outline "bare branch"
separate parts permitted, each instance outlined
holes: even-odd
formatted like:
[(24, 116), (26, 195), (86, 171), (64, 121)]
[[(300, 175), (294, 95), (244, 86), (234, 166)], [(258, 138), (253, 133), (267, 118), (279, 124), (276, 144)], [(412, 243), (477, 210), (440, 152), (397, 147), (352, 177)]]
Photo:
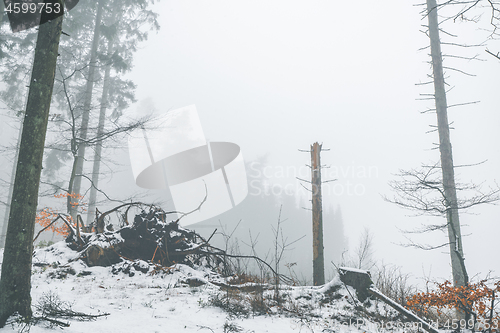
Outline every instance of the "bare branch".
[(447, 69), (451, 70), (456, 71), (465, 75), (473, 77), (477, 76), (475, 74), (471, 74), (461, 70), (451, 67), (449, 67), (443, 66), (443, 69)]
[(500, 52), (498, 52), (495, 54), (491, 52), (487, 49), (485, 51), (489, 54), (498, 59), (499, 61), (500, 59)]
[(303, 182), (310, 183), (312, 182), (310, 181), (309, 181), (302, 179), (298, 177), (295, 178)]
[[(444, 190), (440, 173), (440, 166), (437, 164), (433, 165), (422, 165), (421, 169), (417, 170), (413, 169), (408, 171), (402, 170), (397, 175), (400, 179), (395, 181), (391, 181), (389, 185), (395, 193), (392, 198), (382, 197), (387, 201), (415, 212), (417, 216), (421, 215), (438, 216), (445, 216), (451, 206), (447, 201)], [(457, 209), (464, 211), (480, 204), (495, 204), (500, 198), (500, 188), (490, 188), (486, 191), (483, 191), (482, 184), (472, 184), (456, 183), (456, 190), (468, 194), (468, 196), (457, 200)], [(441, 229), (440, 227), (429, 226), (430, 231)]]

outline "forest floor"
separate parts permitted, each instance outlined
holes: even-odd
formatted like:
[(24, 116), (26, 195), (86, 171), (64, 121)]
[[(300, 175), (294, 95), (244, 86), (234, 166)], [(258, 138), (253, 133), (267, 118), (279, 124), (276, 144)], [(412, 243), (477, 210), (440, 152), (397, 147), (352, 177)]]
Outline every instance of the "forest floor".
[[(361, 306), (353, 289), (343, 285), (337, 277), (322, 287), (281, 285), (278, 303), (272, 286), (254, 283), (236, 284), (226, 287), (231, 281), (202, 267), (193, 268), (179, 264), (167, 269), (155, 270), (153, 265), (143, 261), (124, 261), (109, 267), (89, 267), (81, 260), (74, 260), (78, 255), (66, 246), (66, 242), (62, 241), (48, 247), (35, 249), (32, 278), (32, 302), (35, 316), (50, 316), (51, 310), (56, 309), (74, 313), (72, 318), (50, 317), (70, 325), (63, 328), (49, 321), (42, 320), (26, 328), (12, 317), (0, 332), (52, 332), (56, 331), (71, 332), (216, 332), (378, 332), (386, 331), (409, 332), (408, 328), (396, 328), (397, 313), (382, 303), (373, 300), (369, 306)], [(74, 316), (75, 312), (99, 316), (94, 318)], [(0, 263), (4, 254), (0, 249)]]

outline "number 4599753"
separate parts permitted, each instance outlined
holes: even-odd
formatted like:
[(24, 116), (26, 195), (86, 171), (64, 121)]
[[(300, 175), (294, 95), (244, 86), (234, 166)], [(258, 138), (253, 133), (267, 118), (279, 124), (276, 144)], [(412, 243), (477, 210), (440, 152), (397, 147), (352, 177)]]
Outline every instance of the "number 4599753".
[(34, 13), (38, 12), (40, 13), (44, 12), (48, 14), (53, 13), (57, 14), (61, 12), (62, 8), (60, 2), (52, 3), (43, 3), (45, 2), (37, 3), (14, 3), (10, 2), (5, 8), (5, 12), (10, 13), (18, 14), (19, 13)]

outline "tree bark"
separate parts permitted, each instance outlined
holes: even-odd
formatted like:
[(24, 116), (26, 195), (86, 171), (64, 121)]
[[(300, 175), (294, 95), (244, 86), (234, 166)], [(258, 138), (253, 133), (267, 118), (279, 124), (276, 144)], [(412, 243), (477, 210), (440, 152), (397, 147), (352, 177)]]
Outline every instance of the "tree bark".
[(448, 119), (447, 114), (447, 104), (442, 60), (441, 45), (439, 35), (437, 8), (436, 0), (427, 0), (427, 7), (431, 53), (433, 73), (437, 119), (439, 138), (439, 144), (443, 182), (445, 201), (446, 199), (448, 233), (454, 286), (463, 286), (467, 284), (468, 278), (464, 262), (462, 243), (459, 218), (452, 152)]
[(313, 221), (313, 284), (317, 286), (325, 284), (324, 271), (323, 223), (322, 218), (322, 205), (321, 182), (321, 171), (320, 154), (322, 145), (320, 145), (316, 142), (311, 146), (312, 188), (312, 199)]
[(13, 163), (11, 175), (11, 180), (9, 186), (9, 191), (5, 209), (4, 217), (2, 227), (0, 230), (0, 248), (4, 248), (7, 231), (10, 209), (12, 198), (16, 170), (17, 160), (18, 162), (19, 149), (21, 138), (23, 126), (21, 121), (20, 125), (17, 143), (16, 144), (16, 151)]
[(63, 15), (40, 26), (38, 36), (27, 104), (23, 127), (10, 213), (0, 281), (0, 327), (4, 326), (9, 316), (16, 312), (27, 319), (31, 317), (31, 299), (30, 295), (31, 283), (31, 268), (33, 248), (33, 239), (40, 177), (42, 168), (44, 146), (53, 87)]
[[(95, 215), (96, 204), (97, 196), (97, 191), (99, 180), (99, 176), (101, 159), (102, 145), (102, 141), (97, 141), (94, 157), (92, 176), (92, 183), (90, 191), (89, 200), (89, 204), (87, 218), (87, 225), (90, 225), (94, 221)], [(108, 64), (105, 70), (104, 80), (103, 87), (100, 110), (99, 120), (97, 134), (98, 138), (102, 136), (104, 132), (104, 127), (107, 108), (110, 76), (111, 64)], [(112, 41), (108, 41), (108, 48), (107, 52), (109, 56), (112, 50)]]
[[(80, 140), (82, 140), (78, 145), (75, 170), (74, 175), (72, 172), (73, 179), (70, 180), (71, 187), (69, 189), (69, 193), (81, 194), (81, 183), (85, 153), (86, 143), (84, 142), (87, 138), (88, 129), (90, 117), (91, 106), (95, 74), (97, 55), (97, 51), (100, 35), (100, 29), (104, 0), (98, 1), (93, 40), (90, 54), (89, 71), (87, 80), (80, 132)], [(68, 204), (69, 212), (75, 222), (76, 220), (78, 199), (68, 197)]]
[[(10, 211), (10, 207), (12, 199), (13, 190), (15, 178), (16, 168), (18, 160), (20, 143), (21, 141), (23, 126), (23, 121), (20, 120), (20, 123), (18, 133), (18, 138), (16, 144), (16, 150), (15, 155), (12, 166), (11, 178), (9, 186), (9, 190), (4, 216), (3, 224), (0, 230), (0, 248), (5, 248), (5, 241)], [(29, 93), (29, 86), (27, 90), (27, 96)], [(0, 0), (1, 5), (5, 5)], [(26, 99), (24, 107), (28, 101)], [(31, 65), (33, 66), (33, 62)]]

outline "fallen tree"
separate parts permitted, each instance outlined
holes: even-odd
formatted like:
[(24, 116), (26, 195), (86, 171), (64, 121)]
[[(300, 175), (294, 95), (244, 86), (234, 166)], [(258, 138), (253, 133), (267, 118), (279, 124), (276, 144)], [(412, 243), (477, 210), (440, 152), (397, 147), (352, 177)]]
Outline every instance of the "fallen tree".
[(116, 231), (109, 225), (104, 228), (104, 218), (113, 212), (117, 211), (121, 208), (128, 210), (131, 206), (145, 206), (140, 203), (132, 203), (119, 206), (97, 216), (93, 232), (83, 232), (80, 226), (75, 227), (70, 224), (67, 219), (62, 218), (70, 230), (66, 240), (68, 246), (72, 249), (79, 252), (77, 259), (84, 259), (89, 266), (108, 266), (121, 261), (123, 259), (147, 261), (167, 267), (176, 263), (191, 264), (211, 264), (215, 267), (222, 263), (213, 257), (212, 253), (199, 251), (203, 248), (209, 246), (208, 241), (195, 232), (184, 228), (179, 225), (179, 219), (168, 222), (168, 216), (172, 212), (164, 212), (161, 208), (151, 205), (136, 215), (132, 223), (128, 223), (128, 219), (124, 217), (125, 225)]
[[(288, 284), (292, 284), (292, 279), (275, 271), (267, 262), (254, 255), (235, 255), (213, 246), (209, 242), (217, 230), (216, 228), (207, 240), (194, 231), (183, 228), (178, 224), (182, 217), (191, 213), (181, 213), (178, 219), (169, 221), (169, 216), (176, 212), (165, 212), (159, 207), (138, 202), (134, 202), (120, 205), (104, 213), (97, 212), (93, 225), (84, 226), (79, 218), (74, 226), (68, 216), (59, 213), (52, 223), (62, 220), (67, 226), (69, 231), (66, 242), (71, 249), (79, 253), (73, 260), (83, 259), (88, 266), (110, 266), (123, 261), (134, 262), (143, 261), (155, 264), (155, 271), (167, 270), (171, 266), (175, 264), (200, 265), (207, 267), (225, 276), (234, 275), (235, 269), (230, 259), (241, 258), (255, 260), (264, 265), (274, 276), (278, 276), (280, 281)], [(115, 231), (111, 224), (106, 225), (105, 218), (115, 211), (120, 214), (123, 226)], [(127, 216), (132, 206), (141, 209), (140, 213), (135, 216), (131, 224)]]

